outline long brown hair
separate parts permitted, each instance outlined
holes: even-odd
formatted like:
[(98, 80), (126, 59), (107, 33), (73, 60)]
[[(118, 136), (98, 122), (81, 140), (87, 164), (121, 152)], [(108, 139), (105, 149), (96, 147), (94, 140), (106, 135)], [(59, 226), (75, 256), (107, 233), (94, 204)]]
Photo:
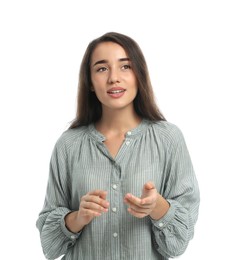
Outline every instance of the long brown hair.
[(100, 102), (96, 96), (95, 92), (91, 91), (92, 84), (91, 79), (91, 73), (90, 69), (91, 63), (91, 57), (95, 48), (99, 43), (106, 42), (113, 42), (118, 44), (123, 47), (132, 63), (132, 68), (136, 77), (138, 86), (138, 92), (134, 100), (134, 108), (136, 113), (142, 118), (154, 121), (166, 120), (165, 119), (156, 104), (147, 66), (143, 53), (138, 45), (134, 40), (127, 36), (116, 32), (109, 32), (90, 42), (83, 57), (80, 69), (79, 77), (76, 118), (72, 122), (69, 128), (74, 128), (78, 126), (82, 126), (97, 122), (102, 117), (102, 107)]

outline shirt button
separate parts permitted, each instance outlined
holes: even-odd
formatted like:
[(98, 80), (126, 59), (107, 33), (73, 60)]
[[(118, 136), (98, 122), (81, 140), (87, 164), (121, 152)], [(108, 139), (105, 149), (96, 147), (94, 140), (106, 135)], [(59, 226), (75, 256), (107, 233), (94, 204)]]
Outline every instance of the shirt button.
[(159, 223), (159, 227), (163, 227), (165, 225), (162, 223), (163, 222)]
[(117, 189), (117, 185), (115, 184), (113, 184), (112, 187), (113, 189)]
[(130, 136), (132, 134), (131, 131), (128, 131), (127, 134), (128, 135)]
[(117, 238), (116, 237), (119, 235), (117, 233), (113, 233), (113, 237)]
[(116, 212), (117, 210), (117, 208), (115, 207), (111, 209), (113, 210), (111, 211)]
[(130, 143), (130, 141), (126, 141), (126, 142), (127, 147)]
[(76, 239), (76, 237), (77, 236), (73, 235), (71, 237), (72, 240)]

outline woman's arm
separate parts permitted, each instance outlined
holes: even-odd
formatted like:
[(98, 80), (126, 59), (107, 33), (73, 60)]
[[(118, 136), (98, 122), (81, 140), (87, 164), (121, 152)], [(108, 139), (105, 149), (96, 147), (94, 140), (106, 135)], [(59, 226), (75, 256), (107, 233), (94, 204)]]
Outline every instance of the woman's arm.
[(75, 233), (79, 232), (96, 217), (97, 217), (101, 216), (103, 212), (108, 212), (109, 202), (106, 200), (107, 192), (102, 190), (95, 190), (90, 192), (89, 192), (81, 198), (79, 210), (69, 213), (65, 218), (65, 222), (67, 227), (71, 232), (75, 232)]
[(108, 211), (109, 204), (106, 198), (107, 192), (102, 190), (93, 190), (84, 195), (78, 203), (78, 210), (72, 211), (70, 203), (71, 199), (71, 185), (72, 181), (70, 176), (72, 171), (69, 166), (73, 164), (70, 161), (71, 156), (70, 151), (71, 151), (70, 146), (62, 136), (56, 144), (51, 157), (49, 177), (45, 201), (43, 209), (41, 212), (37, 221), (37, 226), (40, 232), (41, 242), (44, 254), (47, 258), (54, 259), (66, 253), (70, 247), (74, 246), (81, 233), (83, 228), (92, 221), (95, 217), (99, 217), (103, 213)]
[(149, 182), (144, 185), (141, 198), (136, 197), (131, 194), (126, 194), (124, 200), (129, 205), (128, 212), (136, 217), (141, 218), (149, 216), (152, 224), (152, 231), (154, 235), (154, 246), (159, 253), (166, 257), (174, 257), (182, 254), (185, 250), (190, 240), (193, 236), (194, 230), (194, 226), (197, 220), (199, 203), (199, 190), (188, 151), (182, 134), (177, 128), (168, 152), (168, 159), (166, 167), (166, 171), (164, 175), (166, 178), (165, 188), (163, 196), (158, 193), (153, 183)]
[(55, 146), (52, 155), (50, 163), (50, 169), (48, 182), (47, 189), (44, 206), (42, 211), (40, 213), (36, 225), (39, 230), (41, 242), (44, 254), (47, 258), (54, 259), (66, 253), (68, 249), (75, 244), (77, 238), (79, 237), (80, 233), (76, 234), (69, 231), (66, 227), (64, 218), (67, 214), (71, 212), (70, 201), (70, 195), (71, 191), (70, 186), (70, 172), (68, 158), (68, 150), (66, 147), (66, 143), (62, 135), (58, 141)]
[(163, 255), (167, 257), (174, 257), (182, 254), (186, 249), (189, 242), (193, 237), (194, 233), (194, 227), (198, 217), (198, 212), (200, 200), (200, 197), (198, 185), (195, 175), (191, 160), (182, 132), (176, 127), (175, 127), (172, 133), (172, 141), (167, 152), (167, 159), (164, 177), (166, 176), (165, 188), (162, 195), (169, 203), (170, 207), (166, 214), (161, 219), (157, 220), (151, 219), (153, 232), (155, 240), (155, 248)]

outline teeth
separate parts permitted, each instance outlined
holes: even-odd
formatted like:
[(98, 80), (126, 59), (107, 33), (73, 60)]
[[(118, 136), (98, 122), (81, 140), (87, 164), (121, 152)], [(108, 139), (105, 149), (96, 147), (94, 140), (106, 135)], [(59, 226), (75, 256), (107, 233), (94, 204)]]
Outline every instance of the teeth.
[(114, 91), (110, 91), (108, 92), (112, 94), (121, 93), (125, 91), (123, 90), (115, 90)]

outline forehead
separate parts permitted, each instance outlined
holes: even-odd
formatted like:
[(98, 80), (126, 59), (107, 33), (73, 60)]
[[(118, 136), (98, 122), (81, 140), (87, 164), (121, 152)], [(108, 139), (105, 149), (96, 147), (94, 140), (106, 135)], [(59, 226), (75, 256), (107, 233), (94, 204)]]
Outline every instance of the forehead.
[(116, 43), (112, 42), (101, 42), (103, 43), (99, 43), (95, 48), (92, 54), (91, 60), (94, 61), (100, 59), (104, 59), (108, 60), (113, 58), (116, 59), (124, 58), (128, 57), (123, 47)]

